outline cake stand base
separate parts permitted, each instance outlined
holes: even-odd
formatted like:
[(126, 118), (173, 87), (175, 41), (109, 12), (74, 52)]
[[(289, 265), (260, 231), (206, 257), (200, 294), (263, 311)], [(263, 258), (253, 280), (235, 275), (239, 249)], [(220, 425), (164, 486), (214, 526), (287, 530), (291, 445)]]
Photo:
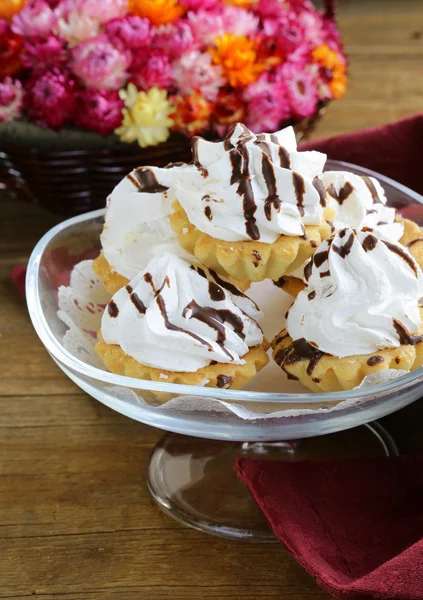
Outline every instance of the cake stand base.
[(277, 541), (249, 492), (237, 476), (235, 469), (235, 460), (239, 457), (291, 461), (330, 458), (347, 458), (371, 456), (398, 456), (398, 449), (388, 432), (379, 423), (375, 422), (364, 426), (324, 436), (291, 442), (254, 442), (248, 443), (217, 441), (183, 436), (178, 434), (166, 434), (153, 450), (148, 471), (148, 487), (154, 499), (163, 511), (185, 525), (204, 532), (228, 539), (267, 542)]

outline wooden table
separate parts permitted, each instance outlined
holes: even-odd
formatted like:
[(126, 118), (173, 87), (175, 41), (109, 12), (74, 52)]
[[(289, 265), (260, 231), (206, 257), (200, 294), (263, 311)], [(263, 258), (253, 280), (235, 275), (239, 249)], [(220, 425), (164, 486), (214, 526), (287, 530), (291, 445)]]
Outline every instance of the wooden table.
[[(31, 327), (24, 302), (9, 280), (12, 265), (25, 261), (38, 238), (54, 223), (54, 219), (38, 210), (2, 199), (0, 205), (0, 512), (0, 599), (93, 600), (214, 599), (249, 600), (281, 598), (300, 600), (329, 598), (279, 544), (265, 545), (222, 541), (185, 528), (162, 514), (153, 503), (144, 483), (149, 452), (162, 433), (116, 414), (80, 391), (53, 363)], [(350, 90), (344, 100), (333, 104), (316, 135), (327, 135), (382, 123), (423, 110), (423, 3), (418, 0), (352, 0), (340, 2), (339, 19), (351, 60)], [(421, 450), (422, 404), (417, 403), (384, 420), (404, 451)]]

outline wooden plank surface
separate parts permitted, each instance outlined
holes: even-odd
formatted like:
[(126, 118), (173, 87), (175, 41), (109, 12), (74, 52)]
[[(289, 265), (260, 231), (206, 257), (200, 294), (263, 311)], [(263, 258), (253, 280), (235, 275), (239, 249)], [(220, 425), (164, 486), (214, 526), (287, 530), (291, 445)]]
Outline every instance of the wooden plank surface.
[[(37, 240), (56, 220), (37, 209), (0, 199), (0, 513), (0, 599), (22, 600), (26, 598), (96, 600), (214, 599), (255, 600), (260, 598), (301, 600), (329, 598), (280, 546), (226, 542), (184, 528), (155, 509), (145, 485), (149, 452), (162, 433), (120, 416), (88, 397), (63, 375), (44, 350), (29, 322), (25, 304), (10, 282), (10, 267), (25, 260)], [(350, 88), (345, 98), (331, 106), (314, 135), (332, 135), (393, 120), (423, 110), (423, 3), (419, 0), (346, 0), (339, 2), (339, 21), (350, 57)], [(421, 402), (385, 419), (405, 452), (423, 449), (419, 425), (423, 416)]]

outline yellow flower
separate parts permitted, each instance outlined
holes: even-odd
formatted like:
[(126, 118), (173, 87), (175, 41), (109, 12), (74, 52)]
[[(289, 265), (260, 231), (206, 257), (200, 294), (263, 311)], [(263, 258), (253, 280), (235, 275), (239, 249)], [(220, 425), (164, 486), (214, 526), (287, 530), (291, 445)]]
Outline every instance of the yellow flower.
[(313, 60), (332, 73), (332, 77), (328, 85), (334, 99), (338, 99), (345, 93), (347, 82), (346, 70), (347, 66), (344, 58), (337, 52), (333, 50), (326, 44), (322, 44), (313, 50), (312, 55)]
[(179, 4), (178, 0), (129, 0), (129, 12), (138, 16), (147, 18), (156, 26), (163, 24), (169, 23), (174, 21), (185, 13), (185, 7)]
[(26, 3), (26, 0), (0, 0), (0, 18), (11, 19), (13, 16), (21, 11)]
[(238, 36), (230, 34), (226, 34), (216, 38), (216, 47), (209, 50), (212, 56), (214, 63), (220, 65), (224, 75), (232, 87), (244, 87), (255, 81), (265, 68), (265, 64), (258, 61), (258, 48), (257, 44), (254, 40), (250, 40), (245, 36)]
[(234, 5), (238, 7), (249, 9), (250, 8), (254, 5), (258, 3), (258, 0), (226, 0), (226, 3)]
[(175, 110), (172, 116), (174, 123), (173, 130), (194, 135), (208, 128), (213, 110), (213, 104), (202, 96), (200, 93), (197, 92), (185, 97), (177, 96), (174, 99)]
[(120, 90), (119, 94), (125, 105), (122, 111), (123, 119), (121, 126), (114, 131), (123, 142), (131, 143), (137, 141), (141, 147), (145, 147), (155, 145), (168, 139), (173, 121), (169, 116), (173, 109), (167, 98), (167, 92), (156, 87), (151, 88), (148, 92), (138, 91), (134, 84), (130, 83), (126, 90)]

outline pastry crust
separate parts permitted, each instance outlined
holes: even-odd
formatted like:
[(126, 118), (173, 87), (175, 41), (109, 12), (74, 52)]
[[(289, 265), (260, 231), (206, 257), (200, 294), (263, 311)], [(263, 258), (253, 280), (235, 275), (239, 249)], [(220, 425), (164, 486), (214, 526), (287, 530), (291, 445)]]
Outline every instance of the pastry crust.
[(418, 224), (411, 220), (397, 216), (397, 221), (403, 223), (404, 227), (404, 232), (402, 238), (398, 241), (405, 246), (422, 269), (423, 267), (423, 233)]
[(248, 280), (252, 282), (258, 282), (268, 278), (276, 280), (289, 270), (293, 271), (301, 265), (313, 254), (323, 239), (330, 237), (331, 233), (331, 225), (325, 220), (333, 215), (331, 209), (325, 209), (326, 213), (321, 226), (305, 226), (307, 240), (297, 236), (287, 236), (281, 235), (273, 244), (251, 241), (228, 242), (214, 238), (207, 234), (202, 232), (190, 222), (185, 211), (177, 200), (173, 205), (173, 212), (170, 216), (171, 226), (177, 234), (180, 245), (201, 263), (219, 273), (240, 280)]
[[(289, 348), (293, 342), (285, 327), (274, 339), (271, 344), (273, 351), (272, 356), (276, 363), (287, 373), (288, 377), (297, 379), (306, 387), (314, 392), (330, 392), (353, 389), (359, 385), (365, 376), (383, 369), (397, 369), (411, 371), (416, 369), (423, 365), (423, 342), (413, 345), (401, 345), (397, 348), (380, 350), (368, 355), (354, 355), (340, 358), (325, 354), (320, 357), (313, 366), (309, 359), (296, 361), (291, 363), (287, 360)], [(423, 320), (420, 329), (420, 335), (423, 335)], [(423, 308), (420, 312), (423, 319)]]
[(228, 389), (240, 389), (250, 380), (270, 361), (266, 351), (270, 347), (268, 342), (265, 338), (261, 345), (250, 348), (247, 354), (241, 358), (246, 362), (241, 365), (219, 363), (204, 367), (195, 372), (177, 372), (154, 368), (140, 363), (132, 357), (128, 356), (118, 345), (107, 344), (99, 331), (96, 351), (103, 360), (107, 368), (112, 372), (116, 374), (164, 383), (176, 383), (188, 385), (204, 385), (208, 387)]
[(114, 294), (120, 289), (129, 283), (129, 280), (125, 277), (113, 271), (103, 253), (102, 251), (99, 256), (94, 260), (93, 265), (93, 271), (101, 278), (106, 289), (110, 294)]

